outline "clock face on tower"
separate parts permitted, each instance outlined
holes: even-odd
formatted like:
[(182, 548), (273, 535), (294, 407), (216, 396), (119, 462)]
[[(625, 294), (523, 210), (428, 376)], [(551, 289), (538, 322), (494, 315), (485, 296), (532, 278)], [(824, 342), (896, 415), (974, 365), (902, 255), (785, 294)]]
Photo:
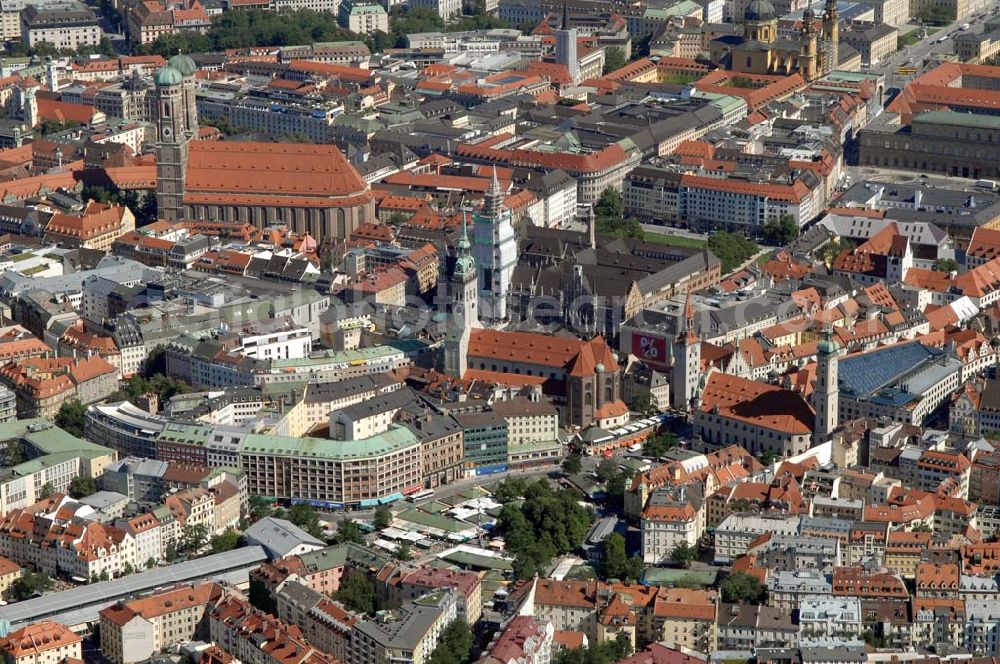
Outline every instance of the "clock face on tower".
[(166, 138), (168, 138), (172, 136), (172, 130), (169, 126), (162, 128), (162, 135)]

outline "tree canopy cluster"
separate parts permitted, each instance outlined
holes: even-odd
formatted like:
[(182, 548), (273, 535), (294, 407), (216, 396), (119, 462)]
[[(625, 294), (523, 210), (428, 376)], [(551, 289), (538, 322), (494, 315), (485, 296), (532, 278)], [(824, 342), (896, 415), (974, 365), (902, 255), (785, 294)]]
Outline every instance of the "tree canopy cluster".
[(13, 582), (10, 589), (11, 595), (15, 600), (20, 601), (26, 600), (53, 588), (54, 584), (51, 578), (44, 572), (37, 573), (26, 570), (24, 570), (21, 577)]
[(53, 43), (46, 41), (39, 42), (33, 47), (29, 47), (20, 40), (6, 41), (5, 48), (6, 55), (13, 57), (32, 57), (36, 56), (42, 58), (50, 57), (54, 58), (99, 55), (114, 57), (118, 56), (111, 41), (107, 36), (103, 36), (97, 45), (81, 45), (78, 49), (64, 48), (57, 48)]
[(238, 532), (230, 527), (221, 534), (212, 536), (210, 540), (211, 549), (213, 553), (219, 553), (234, 550), (239, 546), (240, 536)]
[(752, 240), (741, 235), (725, 232), (716, 232), (709, 237), (708, 246), (714, 255), (720, 259), (723, 273), (731, 272), (755, 255), (759, 250), (758, 245)]
[(776, 246), (785, 246), (789, 244), (797, 238), (800, 232), (800, 228), (791, 215), (783, 214), (777, 218), (766, 221), (762, 228), (762, 238), (765, 243)]
[(466, 16), (446, 24), (437, 13), (427, 7), (396, 8), (390, 18), (390, 34), (378, 31), (369, 36), (358, 35), (340, 26), (334, 13), (303, 9), (278, 13), (258, 10), (227, 12), (212, 18), (212, 25), (207, 34), (188, 32), (163, 35), (142, 49), (146, 53), (169, 57), (178, 53), (195, 53), (256, 46), (279, 47), (337, 41), (365, 41), (372, 53), (406, 45), (406, 35), (421, 32), (443, 31), (450, 32), (507, 27), (506, 23), (486, 14)]
[(76, 399), (72, 399), (64, 401), (56, 415), (55, 422), (56, 425), (69, 433), (79, 438), (84, 437), (86, 406)]
[(626, 62), (623, 51), (619, 48), (615, 47), (610, 47), (605, 49), (605, 60), (603, 70), (605, 75), (617, 70), (624, 66)]
[(83, 498), (92, 495), (97, 492), (98, 488), (94, 479), (90, 477), (79, 475), (72, 479), (69, 486), (69, 494), (72, 498), (77, 499)]
[(524, 486), (524, 499), (520, 506), (510, 503), (503, 506), (498, 522), (499, 532), (504, 536), (507, 550), (514, 555), (513, 569), (516, 576), (521, 579), (532, 578), (536, 573), (546, 575), (552, 557), (574, 550), (582, 545), (593, 520), (593, 511), (579, 504), (577, 495), (567, 488), (554, 491), (546, 481), (539, 480)]
[[(445, 23), (436, 11), (425, 7), (398, 7), (393, 10), (390, 20), (391, 34), (384, 38), (373, 36), (373, 42), (368, 45), (374, 53), (387, 47), (404, 48), (407, 35), (425, 32), (459, 32), (510, 27), (506, 22), (484, 13), (479, 13), (469, 16), (463, 16), (458, 20)], [(381, 43), (379, 39), (386, 39)]]
[(758, 602), (763, 594), (763, 587), (757, 578), (743, 572), (738, 572), (727, 577), (720, 585), (720, 589), (723, 601), (727, 603), (742, 604), (753, 604)]
[(622, 238), (627, 237), (642, 239), (644, 235), (641, 225), (637, 219), (631, 217), (626, 219), (624, 215), (624, 208), (620, 191), (613, 187), (609, 187), (602, 192), (600, 198), (594, 206), (594, 212), (596, 223), (596, 231), (600, 234), (611, 235)]
[(446, 627), (429, 659), (427, 664), (467, 664), (470, 660), (470, 656), (473, 643), (473, 635), (469, 625), (464, 620), (455, 620)]
[(678, 446), (679, 442), (677, 435), (671, 432), (665, 432), (652, 436), (646, 440), (643, 446), (643, 452), (645, 456), (654, 457), (659, 457), (663, 456), (672, 449)]
[(583, 465), (582, 462), (582, 455), (578, 452), (573, 452), (564, 459), (561, 465), (563, 471), (568, 475), (572, 475), (579, 474), (582, 470)]
[(944, 7), (935, 5), (924, 8), (917, 16), (925, 24), (933, 26), (942, 26), (947, 25), (955, 19), (954, 14)]
[(156, 196), (152, 194), (141, 196), (134, 190), (120, 190), (113, 187), (109, 189), (101, 186), (85, 186), (81, 192), (81, 197), (84, 201), (91, 199), (101, 203), (119, 205), (123, 205), (129, 208), (136, 217), (136, 226), (139, 227), (156, 221), (158, 216)]
[(295, 525), (301, 528), (314, 537), (323, 538), (323, 529), (320, 523), (319, 517), (315, 508), (307, 504), (297, 504), (290, 507), (286, 514), (286, 518)]
[(339, 525), (335, 535), (332, 540), (332, 544), (343, 544), (347, 543), (364, 544), (365, 542), (362, 531), (356, 522), (350, 519), (344, 519)]
[(365, 614), (371, 614), (375, 613), (376, 598), (374, 582), (362, 573), (351, 573), (342, 581), (341, 585), (334, 598), (342, 603), (350, 610)]
[(162, 35), (154, 42), (144, 47), (144, 52), (168, 57), (181, 53), (195, 53), (256, 46), (282, 46), (311, 44), (317, 42), (358, 40), (357, 36), (339, 25), (335, 14), (306, 9), (287, 12), (270, 12), (258, 10), (227, 12), (212, 18), (212, 25), (206, 35), (191, 31)]
[(634, 476), (634, 471), (632, 469), (619, 467), (618, 462), (613, 459), (606, 458), (601, 461), (596, 470), (597, 477), (601, 482), (605, 483), (605, 487), (608, 497), (617, 500), (621, 500), (630, 481)]
[(685, 569), (690, 567), (691, 563), (697, 559), (698, 553), (697, 547), (692, 546), (685, 541), (681, 541), (672, 550), (670, 556), (673, 563)]
[(625, 634), (621, 634), (613, 641), (606, 641), (600, 644), (593, 642), (587, 647), (572, 649), (562, 649), (554, 659), (554, 664), (612, 664), (632, 655), (633, 649), (630, 641)]
[(939, 258), (932, 265), (932, 270), (940, 272), (948, 272), (948, 273), (957, 271), (959, 267), (957, 262), (953, 259), (947, 258)]
[(135, 403), (142, 395), (150, 393), (156, 394), (161, 404), (178, 394), (184, 394), (193, 391), (192, 387), (183, 381), (161, 374), (156, 374), (147, 379), (141, 376), (134, 375), (108, 399), (113, 402), (125, 400)]
[(634, 582), (639, 580), (646, 570), (641, 557), (637, 555), (631, 557), (627, 555), (625, 538), (617, 533), (612, 533), (605, 538), (603, 543), (604, 551), (604, 557), (601, 569), (601, 573), (604, 579), (615, 579), (626, 582)]

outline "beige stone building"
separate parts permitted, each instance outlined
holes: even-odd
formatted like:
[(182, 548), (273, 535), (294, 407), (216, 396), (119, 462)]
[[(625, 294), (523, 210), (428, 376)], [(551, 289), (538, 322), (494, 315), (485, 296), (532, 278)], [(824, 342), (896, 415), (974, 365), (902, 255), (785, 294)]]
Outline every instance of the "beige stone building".
[(955, 53), (961, 61), (975, 64), (979, 64), (994, 58), (1000, 54), (1000, 30), (993, 30), (980, 33), (965, 32), (955, 36), (953, 41)]
[(120, 602), (100, 611), (100, 637), (102, 654), (114, 664), (127, 664), (146, 660), (163, 649), (182, 642), (208, 638), (208, 611), (224, 597), (223, 587), (215, 583), (209, 582), (187, 586), (183, 586), (125, 603)]
[(69, 248), (86, 248), (105, 251), (109, 251), (115, 240), (125, 233), (135, 229), (135, 216), (128, 207), (121, 205), (115, 206), (89, 201), (86, 207), (79, 216), (60, 213), (53, 214), (45, 229), (44, 240)]
[(21, 577), (22, 573), (22, 568), (18, 563), (6, 558), (0, 557), (0, 597), (5, 597), (15, 581)]
[(713, 590), (699, 590), (676, 588), (667, 589), (666, 596), (653, 606), (651, 641), (660, 642), (676, 649), (688, 649), (703, 653), (713, 653), (717, 647), (717, 630), (716, 626), (717, 604), (717, 592)]
[(874, 66), (897, 52), (898, 42), (898, 30), (891, 25), (867, 22), (853, 22), (846, 25), (839, 33), (841, 42), (846, 43), (855, 49), (861, 54), (862, 65)]
[(169, 507), (176, 517), (182, 528), (195, 525), (203, 525), (207, 527), (210, 533), (216, 531), (215, 518), (215, 500), (212, 494), (207, 489), (193, 488), (168, 496), (164, 502)]
[(12, 632), (0, 641), (0, 649), (3, 653), (6, 664), (59, 664), (68, 658), (80, 660), (82, 653), (82, 638), (64, 625), (50, 621), (42, 621), (22, 628)]

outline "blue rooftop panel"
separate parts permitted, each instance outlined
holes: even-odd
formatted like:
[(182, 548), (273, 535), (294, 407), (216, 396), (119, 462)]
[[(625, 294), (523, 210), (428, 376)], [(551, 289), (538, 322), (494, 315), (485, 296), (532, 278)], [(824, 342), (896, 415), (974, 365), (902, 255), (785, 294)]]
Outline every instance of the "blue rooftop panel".
[(847, 357), (839, 360), (839, 387), (842, 392), (861, 397), (873, 394), (882, 388), (892, 385), (905, 375), (913, 371), (930, 360), (940, 356), (944, 352), (917, 342), (894, 346)]

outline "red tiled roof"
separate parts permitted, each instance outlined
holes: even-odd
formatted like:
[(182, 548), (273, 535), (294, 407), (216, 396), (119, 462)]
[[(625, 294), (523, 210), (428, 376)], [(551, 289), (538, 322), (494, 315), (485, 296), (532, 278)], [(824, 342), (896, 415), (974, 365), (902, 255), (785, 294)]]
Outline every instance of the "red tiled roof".
[(720, 415), (772, 430), (799, 435), (812, 433), (815, 420), (815, 412), (805, 399), (794, 391), (719, 372), (712, 372), (702, 396), (701, 411), (711, 413), (717, 408)]
[(336, 146), (290, 143), (260, 143), (229, 141), (193, 141), (190, 146), (186, 185), (187, 192), (192, 195), (211, 193), (280, 197), (304, 197), (330, 203), (326, 198), (354, 197), (369, 192), (368, 186)]

